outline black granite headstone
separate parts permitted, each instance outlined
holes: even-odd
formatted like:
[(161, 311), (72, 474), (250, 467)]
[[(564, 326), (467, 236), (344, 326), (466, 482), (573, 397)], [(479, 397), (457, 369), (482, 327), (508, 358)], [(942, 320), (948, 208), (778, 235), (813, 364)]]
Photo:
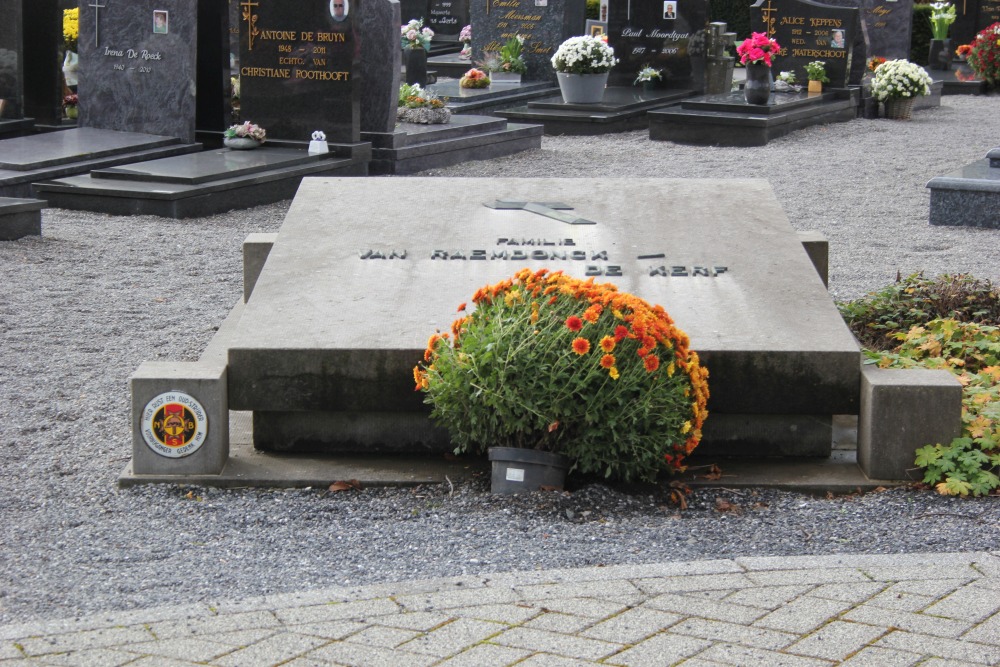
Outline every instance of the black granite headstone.
[(22, 3), (18, 0), (13, 3), (8, 3), (9, 9), (0, 22), (0, 107), (0, 118), (23, 118), (23, 60)]
[(224, 130), (230, 122), (229, 97), (230, 78), (228, 39), (229, 19), (227, 9), (221, 2), (201, 0), (198, 4), (197, 87), (196, 116), (196, 126), (198, 130), (219, 131)]
[[(864, 65), (865, 48), (860, 26), (859, 10), (855, 7), (840, 7), (804, 0), (758, 0), (751, 7), (751, 29), (755, 32), (764, 32), (777, 41), (781, 47), (779, 54), (773, 58), (772, 67), (774, 71), (794, 71), (798, 81), (806, 81), (805, 64), (818, 60), (825, 62), (830, 87), (840, 87), (859, 82)], [(852, 74), (852, 62), (857, 67)]]
[[(309, 140), (313, 131), (322, 130), (330, 142), (351, 143), (360, 140), (361, 56), (362, 0), (309, 0), (293, 3), (282, 0), (240, 0), (240, 70), (242, 119), (265, 127), (270, 138), (303, 141)], [(398, 29), (394, 49), (399, 49)]]
[(425, 23), (435, 32), (434, 40), (439, 41), (457, 42), (462, 28), (469, 23), (470, 18), (469, 5), (469, 0), (430, 0), (427, 19)]
[(194, 141), (196, 105), (197, 0), (84, 0), (80, 6), (80, 31), (78, 43), (81, 75), (78, 89), (80, 100), (79, 126), (177, 137), (187, 141)]
[(643, 2), (634, 0), (610, 3), (608, 27), (608, 40), (620, 62), (611, 71), (609, 85), (632, 85), (639, 71), (647, 65), (662, 71), (664, 86), (672, 88), (688, 88), (699, 91), (704, 89), (703, 75), (708, 4), (708, 0), (654, 0)]
[(584, 34), (585, 18), (585, 4), (576, 0), (471, 0), (471, 21), (473, 36), (472, 48), (474, 61), (481, 60), (486, 52), (498, 52), (508, 39), (517, 35), (524, 37), (523, 56), (528, 70), (523, 76), (524, 81), (555, 80), (555, 72), (551, 64), (551, 58), (561, 43), (570, 37)]
[(400, 25), (405, 24), (414, 19), (423, 19), (426, 25), (429, 18), (428, 4), (428, 0), (401, 0), (401, 18)]
[(61, 46), (63, 42), (62, 27), (62, 12), (58, 0), (25, 0), (23, 10), (23, 39), (26, 46), (23, 62), (24, 82), (24, 116), (34, 118), (36, 124), (58, 124), (62, 117), (62, 55)]
[(909, 59), (912, 27), (913, 0), (861, 0), (862, 29), (864, 34), (868, 57), (877, 56), (889, 59)]
[(995, 23), (1000, 22), (1000, 0), (962, 0), (954, 2), (956, 9), (956, 19), (950, 28), (949, 33), (953, 49), (958, 45), (971, 43), (979, 32)]
[(364, 37), (361, 46), (361, 79), (363, 83), (360, 117), (361, 132), (392, 132), (395, 126), (401, 68), (400, 30), (400, 3), (396, 0), (366, 0), (362, 8), (362, 33)]

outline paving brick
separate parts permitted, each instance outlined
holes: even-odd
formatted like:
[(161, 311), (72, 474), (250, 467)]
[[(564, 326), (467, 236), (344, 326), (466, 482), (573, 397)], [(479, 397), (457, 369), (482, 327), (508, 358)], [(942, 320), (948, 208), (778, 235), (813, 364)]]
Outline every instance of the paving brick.
[(189, 619), (169, 620), (150, 624), (149, 629), (157, 639), (168, 639), (184, 637), (195, 637), (207, 635), (213, 638), (218, 634), (237, 630), (244, 630), (260, 628), (281, 628), (281, 623), (274, 614), (269, 611), (257, 611), (246, 613), (238, 613)]
[(840, 569), (818, 570), (782, 570), (758, 572), (748, 572), (747, 576), (758, 586), (773, 586), (832, 583), (867, 582), (871, 580), (855, 569)]
[(277, 618), (282, 622), (289, 625), (346, 619), (363, 620), (369, 617), (385, 615), (400, 612), (400, 607), (390, 599), (379, 599), (307, 606), (299, 608), (291, 608), (281, 609), (274, 612)]
[(767, 610), (739, 605), (699, 600), (681, 595), (663, 594), (648, 600), (643, 607), (678, 613), (687, 616), (693, 616), (744, 624), (748, 624), (765, 615)]
[(753, 587), (757, 585), (745, 575), (741, 573), (725, 574), (698, 575), (679, 577), (664, 577), (649, 579), (634, 580), (635, 585), (645, 592), (654, 594), (667, 592), (676, 593), (687, 591), (720, 590), (725, 589), (734, 590)]
[(522, 662), (517, 663), (517, 667), (594, 667), (600, 664), (592, 661), (570, 658), (560, 656), (544, 654), (535, 654)]
[[(297, 624), (287, 626), (287, 630), (298, 634), (311, 635), (332, 640), (338, 640), (346, 638), (369, 627), (371, 624), (348, 620), (338, 620), (313, 623)], [(254, 641), (242, 642), (239, 645), (244, 646), (264, 638), (264, 637)], [(267, 632), (262, 630), (260, 632)]]
[(961, 639), (1000, 646), (1000, 612), (983, 622), (961, 636)]
[(662, 667), (670, 665), (699, 653), (712, 645), (712, 642), (697, 638), (663, 632), (604, 660), (604, 664), (628, 667)]
[(427, 667), (439, 661), (437, 657), (375, 647), (358, 645), (345, 642), (333, 642), (308, 653), (303, 658), (330, 662), (351, 667)]
[(595, 619), (554, 612), (545, 612), (525, 623), (522, 627), (563, 633), (564, 634), (576, 634), (595, 623)]
[(957, 641), (952, 639), (937, 637), (929, 637), (925, 635), (902, 631), (897, 631), (889, 634), (878, 641), (874, 645), (921, 653), (927, 656), (964, 660), (971, 662), (987, 664), (995, 664), (1000, 662), (1000, 647), (970, 642)]
[(840, 661), (857, 652), (883, 635), (885, 631), (877, 627), (861, 624), (834, 621), (822, 627), (815, 632), (787, 647), (785, 651), (789, 653), (826, 659), (836, 661)]
[(253, 664), (279, 663), (300, 656), (317, 647), (327, 643), (326, 639), (310, 636), (287, 633), (281, 633), (249, 646), (232, 652), (214, 662), (221, 667), (246, 667)]
[(642, 591), (629, 581), (621, 580), (612, 581), (548, 584), (525, 586), (518, 586), (517, 590), (525, 601), (541, 601), (553, 599), (590, 598), (600, 599), (615, 596), (642, 596)]
[(919, 663), (923, 658), (920, 654), (881, 647), (869, 646), (856, 653), (847, 660), (841, 663), (841, 667), (911, 667)]
[[(120, 667), (124, 665), (133, 663), (137, 658), (136, 653), (129, 653), (112, 649), (92, 649), (57, 655), (46, 655), (43, 664), (56, 666), (77, 667)], [(3, 661), (0, 665), (8, 667), (9, 662)], [(36, 665), (41, 663), (31, 662)]]
[(834, 663), (814, 658), (792, 655), (756, 648), (727, 644), (716, 644), (699, 654), (700, 658), (711, 660), (731, 665), (766, 665), (770, 667), (829, 667)]
[(452, 590), (444, 592), (438, 592), (396, 596), (392, 599), (406, 611), (437, 611), (479, 605), (513, 603), (520, 602), (523, 598), (521, 594), (509, 588), (489, 588)]
[(441, 658), (448, 657), (461, 651), (470, 646), (490, 638), (508, 627), (502, 624), (470, 619), (459, 618), (443, 625), (400, 646), (400, 648), (408, 652), (431, 655)]
[(345, 641), (362, 645), (386, 648), (394, 648), (421, 635), (418, 631), (376, 626), (371, 626), (351, 635)]
[[(691, 597), (698, 599), (713, 601), (720, 601), (726, 598), (738, 589), (718, 589), (720, 590), (684, 591), (675, 592), (680, 595)], [(758, 589), (739, 589), (742, 590), (760, 590)]]
[(655, 634), (681, 620), (681, 615), (644, 608), (634, 608), (600, 622), (580, 633), (583, 637), (627, 644), (632, 644)]
[(813, 589), (813, 585), (797, 585), (795, 586), (778, 586), (756, 587), (733, 592), (724, 598), (726, 602), (760, 608), (769, 610), (773, 610)]
[(977, 582), (973, 582), (968, 585), (952, 593), (925, 609), (924, 613), (936, 616), (980, 622), (997, 612), (1000, 608), (1000, 595), (997, 591), (977, 586)]
[(702, 619), (688, 619), (672, 627), (669, 631), (674, 634), (688, 635), (706, 639), (768, 649), (780, 649), (786, 647), (797, 639), (799, 635), (755, 627)]
[(4, 641), (0, 643), (0, 660), (8, 659), (21, 658), (23, 657), (23, 653), (14, 645), (14, 642)]
[(436, 612), (406, 612), (368, 618), (367, 622), (379, 626), (421, 631), (426, 632), (451, 620), (453, 617), (447, 614)]
[(452, 617), (462, 617), (513, 625), (522, 623), (542, 612), (541, 608), (524, 603), (518, 604), (492, 605), (481, 605), (465, 608), (448, 610)]
[(838, 600), (831, 600), (806, 596), (799, 598), (755, 621), (753, 625), (763, 627), (802, 634), (810, 631), (826, 623), (851, 607), (851, 603)]
[(836, 568), (901, 567), (935, 566), (945, 562), (963, 565), (983, 560), (984, 552), (942, 554), (930, 553), (900, 554), (843, 554), (824, 556), (741, 557), (734, 559), (737, 564), (746, 570), (828, 569)]
[(22, 639), (20, 643), (26, 655), (33, 656), (95, 648), (109, 647), (148, 641), (155, 638), (146, 630), (138, 627), (118, 628), (112, 627), (43, 637)]
[[(863, 572), (874, 580), (882, 581), (927, 580), (954, 579), (968, 581), (982, 576), (969, 564), (956, 563), (947, 565), (895, 566), (862, 568)], [(938, 562), (947, 562), (943, 560)]]
[(540, 601), (532, 603), (535, 608), (561, 612), (590, 618), (596, 620), (604, 619), (620, 613), (628, 609), (628, 605), (612, 601), (587, 598), (570, 598), (566, 599)]
[[(145, 656), (138, 659), (133, 662), (129, 663), (129, 667), (200, 667), (197, 663), (188, 662), (160, 656)], [(245, 667), (254, 667), (249, 663), (245, 663)]]
[(919, 614), (862, 605), (846, 613), (843, 619), (888, 628), (893, 627), (917, 633), (922, 633), (942, 637), (956, 637), (965, 632), (972, 627), (971, 623)]
[(891, 609), (916, 613), (924, 609), (933, 603), (936, 598), (924, 595), (919, 595), (900, 590), (886, 590), (866, 601), (864, 604), (886, 609)]
[[(973, 663), (966, 661), (948, 660), (937, 658), (931, 658), (921, 664), (921, 667), (973, 667)], [(974, 663), (978, 665), (983, 663)]]
[(193, 638), (186, 637), (138, 643), (120, 647), (120, 650), (143, 655), (153, 655), (191, 662), (208, 662), (215, 658), (231, 652), (235, 649), (230, 645)]
[(526, 628), (512, 628), (495, 637), (491, 641), (498, 644), (531, 650), (552, 653), (568, 657), (592, 660), (598, 660), (605, 656), (615, 653), (623, 647), (621, 644)]
[(886, 590), (896, 592), (905, 592), (920, 595), (924, 595), (932, 597), (936, 599), (947, 595), (966, 585), (968, 581), (964, 579), (936, 579), (934, 580), (915, 580), (901, 581), (890, 585)]
[(487, 644), (479, 644), (440, 663), (435, 667), (507, 667), (514, 664), (530, 655), (531, 651), (517, 648), (486, 643)]
[(807, 593), (808, 596), (857, 603), (871, 598), (887, 588), (889, 584), (882, 582), (862, 582), (845, 584), (841, 583), (824, 584), (817, 586)]

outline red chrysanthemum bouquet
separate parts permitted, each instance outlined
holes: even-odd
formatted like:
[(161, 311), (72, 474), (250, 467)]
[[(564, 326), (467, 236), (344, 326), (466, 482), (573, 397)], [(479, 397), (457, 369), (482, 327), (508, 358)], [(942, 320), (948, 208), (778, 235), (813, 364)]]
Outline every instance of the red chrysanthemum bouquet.
[(684, 332), (678, 329), (663, 308), (618, 290), (614, 285), (576, 279), (558, 272), (522, 270), (512, 278), (478, 290), (474, 296), (475, 310), (454, 322), (451, 333), (432, 335), (422, 363), (413, 368), (418, 390), (426, 391), (434, 420), (449, 431), (457, 452), (483, 452), (490, 446), (530, 448), (567, 455), (576, 471), (627, 481), (654, 479), (660, 471), (683, 469), (683, 460), (700, 441), (708, 396), (707, 375)]
[(780, 51), (780, 46), (775, 40), (770, 38), (764, 33), (752, 33), (751, 37), (744, 40), (737, 48), (737, 53), (740, 57), (740, 62), (745, 65), (749, 63), (765, 63), (769, 68), (772, 64), (772, 56)]
[(971, 45), (971, 50), (967, 58), (967, 62), (979, 79), (985, 81), (992, 87), (1000, 87), (1000, 23), (994, 23), (978, 33)]

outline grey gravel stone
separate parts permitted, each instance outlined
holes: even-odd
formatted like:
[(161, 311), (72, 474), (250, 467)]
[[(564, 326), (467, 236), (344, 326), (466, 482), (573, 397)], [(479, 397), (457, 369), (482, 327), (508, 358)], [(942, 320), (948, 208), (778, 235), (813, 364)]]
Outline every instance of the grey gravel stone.
[[(321, 490), (226, 490), (155, 486), (118, 490), (114, 483), (130, 457), (127, 378), (143, 360), (195, 360), (241, 294), (241, 243), (249, 233), (277, 231), (288, 202), (192, 220), (113, 216), (48, 209), (43, 212), (43, 235), (0, 244), (0, 444), (0, 625), (141, 608), (457, 575), (489, 576), (508, 571), (765, 556), (996, 550), (1000, 540), (1000, 498), (960, 500), (908, 489), (828, 499), (770, 490), (704, 490), (692, 495), (689, 509), (679, 513), (659, 490), (627, 493), (595, 483), (564, 493), (492, 498), (482, 477), (450, 488), (373, 489), (333, 495)], [(900, 272), (966, 272), (1000, 282), (1000, 240), (997, 230), (929, 227), (926, 181), (979, 158), (1000, 143), (998, 97), (945, 97), (941, 108), (917, 112), (911, 122), (859, 121), (803, 130), (759, 148), (707, 148), (648, 141), (644, 131), (600, 137), (545, 137), (541, 150), (423, 173), (435, 177), (629, 176), (768, 178), (795, 229), (820, 231), (830, 239), (831, 291), (836, 298), (855, 297), (885, 285)], [(715, 498), (723, 498), (737, 510), (720, 514)], [(682, 606), (712, 604), (692, 598), (676, 600)], [(505, 598), (492, 589), (481, 604)], [(746, 623), (767, 611), (749, 608)], [(337, 618), (327, 612), (301, 622)]]

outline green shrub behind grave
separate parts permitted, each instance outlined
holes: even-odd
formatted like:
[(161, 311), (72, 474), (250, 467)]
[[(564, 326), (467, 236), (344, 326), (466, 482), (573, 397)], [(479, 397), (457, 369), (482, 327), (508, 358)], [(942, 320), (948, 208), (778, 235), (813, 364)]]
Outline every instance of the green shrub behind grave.
[[(911, 43), (909, 60), (917, 64), (924, 65), (928, 64), (929, 47), (932, 34), (930, 22), (931, 8), (929, 4), (915, 4), (913, 8)], [(952, 51), (957, 48), (958, 44), (951, 44)]]
[(599, 20), (600, 10), (600, 0), (586, 0), (585, 17), (591, 20)]

